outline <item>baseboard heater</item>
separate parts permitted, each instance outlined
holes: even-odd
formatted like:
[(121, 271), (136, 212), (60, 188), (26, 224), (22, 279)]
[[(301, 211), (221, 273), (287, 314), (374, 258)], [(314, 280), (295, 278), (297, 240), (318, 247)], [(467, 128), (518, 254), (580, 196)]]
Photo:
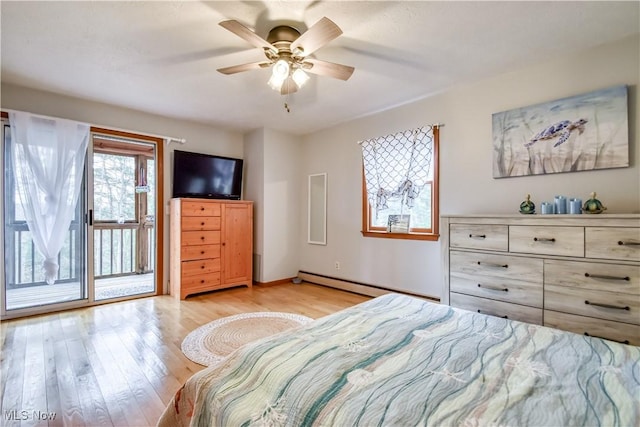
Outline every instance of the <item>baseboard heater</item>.
[(401, 293), (432, 301), (439, 302), (439, 299), (424, 296), (378, 286), (327, 276), (304, 271), (298, 271), (298, 277), (303, 280), (312, 283), (351, 292), (364, 295), (375, 297), (390, 293)]

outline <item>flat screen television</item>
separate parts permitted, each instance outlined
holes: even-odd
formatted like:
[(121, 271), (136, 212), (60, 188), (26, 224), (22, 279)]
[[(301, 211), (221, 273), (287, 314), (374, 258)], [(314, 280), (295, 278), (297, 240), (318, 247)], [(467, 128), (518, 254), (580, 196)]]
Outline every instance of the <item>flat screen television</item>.
[(243, 159), (233, 158), (175, 150), (174, 155), (173, 180), (173, 197), (186, 197), (220, 199), (237, 200), (241, 199), (243, 168)]

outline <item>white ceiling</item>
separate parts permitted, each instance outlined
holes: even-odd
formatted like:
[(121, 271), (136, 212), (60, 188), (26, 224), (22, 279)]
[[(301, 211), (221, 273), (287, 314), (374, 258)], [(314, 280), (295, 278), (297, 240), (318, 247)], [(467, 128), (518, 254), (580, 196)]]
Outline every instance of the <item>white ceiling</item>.
[[(176, 118), (185, 119), (241, 131), (266, 127), (296, 134), (304, 134), (434, 94), (458, 84), (525, 67), (622, 38), (640, 31), (639, 2), (455, 2), (417, 1), (410, 2), (346, 1), (229, 1), (211, 2), (189, 1), (156, 1), (26, 2), (1, 0), (1, 80), (5, 82)], [(270, 71), (266, 69), (225, 76), (215, 69), (264, 59), (263, 52), (216, 24), (224, 19), (236, 19), (265, 38), (271, 28), (282, 23), (295, 26), (302, 32), (325, 15), (341, 28), (344, 34), (313, 54), (318, 59), (354, 66), (356, 70), (350, 80), (344, 81), (314, 75), (302, 90), (286, 99), (266, 86)], [(291, 113), (285, 112), (284, 101), (290, 105)]]

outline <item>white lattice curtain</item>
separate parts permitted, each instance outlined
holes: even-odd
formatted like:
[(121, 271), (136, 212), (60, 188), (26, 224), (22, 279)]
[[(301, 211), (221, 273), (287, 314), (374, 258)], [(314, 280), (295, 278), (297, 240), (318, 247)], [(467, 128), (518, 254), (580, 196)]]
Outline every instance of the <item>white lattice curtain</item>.
[(403, 205), (412, 208), (414, 200), (428, 182), (432, 179), (433, 171), (432, 165), (433, 153), (433, 126), (425, 126), (419, 128), (362, 141), (360, 143), (362, 148), (365, 178), (369, 203), (376, 211), (388, 208), (387, 201), (400, 199)]
[(22, 112), (9, 112), (11, 135), (13, 169), (15, 174), (16, 185), (31, 235), (35, 246), (45, 259), (43, 267), (46, 282), (53, 285), (59, 268), (57, 258), (69, 229), (78, 199), (83, 176), (84, 164), (89, 139), (90, 125), (68, 120), (44, 117)]

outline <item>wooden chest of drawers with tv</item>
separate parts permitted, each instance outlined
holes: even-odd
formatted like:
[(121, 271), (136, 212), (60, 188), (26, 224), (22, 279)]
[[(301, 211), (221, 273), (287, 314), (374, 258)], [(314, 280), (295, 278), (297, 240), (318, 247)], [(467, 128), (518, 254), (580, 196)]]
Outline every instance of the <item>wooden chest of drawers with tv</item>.
[(477, 215), (443, 216), (441, 224), (445, 278), (443, 301), (451, 306), (627, 343), (640, 346), (640, 215), (587, 214), (581, 215)]
[(229, 201), (183, 198), (177, 198), (170, 200), (170, 293), (181, 300), (192, 294), (243, 285), (252, 287), (253, 201)]

